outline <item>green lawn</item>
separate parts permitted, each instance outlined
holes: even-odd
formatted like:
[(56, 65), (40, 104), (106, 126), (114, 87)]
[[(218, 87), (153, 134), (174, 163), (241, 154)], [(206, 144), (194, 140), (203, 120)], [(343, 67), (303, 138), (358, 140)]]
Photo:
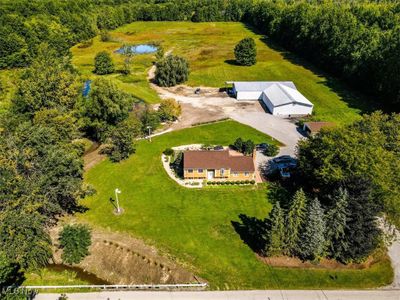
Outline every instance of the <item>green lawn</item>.
[[(83, 48), (76, 46), (72, 48), (73, 62), (84, 75), (92, 77), (94, 57), (99, 50), (107, 50), (112, 52), (124, 44), (132, 44), (156, 42), (161, 44), (165, 50), (170, 50), (174, 53), (186, 57), (189, 61), (191, 71), (188, 84), (192, 86), (202, 86), (223, 87), (225, 82), (231, 80), (288, 80), (293, 81), (301, 92), (315, 104), (315, 119), (346, 123), (359, 118), (359, 114), (372, 108), (371, 102), (364, 97), (351, 92), (334, 79), (325, 77), (316, 69), (292, 55), (278, 49), (243, 24), (231, 22), (209, 23), (174, 22), (135, 22), (117, 29), (111, 33), (115, 42), (100, 42), (98, 36), (91, 47)], [(150, 87), (146, 79), (147, 72), (155, 58), (151, 55), (139, 55), (134, 58), (134, 73), (129, 76), (123, 76), (118, 74), (110, 75), (123, 88), (150, 103), (159, 102), (158, 96)], [(234, 64), (233, 48), (238, 41), (245, 37), (253, 37), (256, 41), (258, 53), (256, 65), (249, 67), (238, 66)], [(118, 64), (121, 69), (122, 60), (121, 55), (113, 53), (113, 58)]]
[(25, 286), (31, 286), (54, 285), (86, 285), (91, 283), (82, 279), (78, 278), (76, 273), (72, 271), (66, 270), (62, 271), (56, 271), (48, 268), (44, 268), (36, 272), (30, 272), (25, 274), (26, 279), (23, 284)]
[[(386, 259), (367, 270), (348, 270), (344, 271), (272, 268), (259, 261), (253, 252), (241, 239), (232, 226), (232, 221), (240, 222), (239, 214), (262, 219), (267, 215), (271, 207), (266, 195), (268, 187), (264, 185), (257, 187), (237, 187), (218, 189), (190, 189), (181, 187), (168, 177), (161, 164), (161, 153), (166, 147), (195, 143), (211, 143), (227, 145), (239, 136), (252, 139), (256, 142), (269, 141), (268, 137), (251, 128), (232, 121), (227, 121), (173, 132), (154, 138), (152, 142), (140, 141), (137, 146), (137, 152), (125, 161), (115, 164), (107, 160), (101, 163), (86, 173), (85, 180), (97, 190), (96, 194), (85, 199), (81, 203), (90, 209), (86, 212), (77, 216), (80, 221), (87, 222), (92, 225), (128, 233), (143, 240), (175, 258), (198, 275), (209, 281), (212, 289), (321, 288), (346, 288), (373, 287), (389, 283), (392, 277), (390, 262)], [(109, 199), (114, 197), (113, 191), (117, 187), (121, 189), (120, 201), (124, 211), (123, 215), (115, 216)]]

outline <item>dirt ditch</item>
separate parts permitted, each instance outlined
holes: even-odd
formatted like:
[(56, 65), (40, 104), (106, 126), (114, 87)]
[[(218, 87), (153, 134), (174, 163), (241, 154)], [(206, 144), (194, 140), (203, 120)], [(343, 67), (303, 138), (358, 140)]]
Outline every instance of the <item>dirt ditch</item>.
[[(115, 233), (99, 230), (92, 230), (92, 244), (90, 248), (90, 255), (86, 257), (83, 261), (76, 266), (112, 284), (163, 284), (186, 283), (197, 283), (205, 281), (197, 277), (187, 269), (171, 259), (161, 254), (153, 247), (146, 245), (143, 241), (133, 238), (128, 235), (119, 233)], [(58, 250), (57, 243), (58, 234), (60, 227), (52, 229), (51, 234), (54, 246), (54, 263), (58, 264), (62, 263), (61, 256), (62, 250)]]

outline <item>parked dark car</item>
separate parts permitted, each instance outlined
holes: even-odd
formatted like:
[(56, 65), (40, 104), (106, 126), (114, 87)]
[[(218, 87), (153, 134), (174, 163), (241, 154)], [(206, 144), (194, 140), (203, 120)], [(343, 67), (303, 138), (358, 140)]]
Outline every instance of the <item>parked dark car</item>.
[(256, 150), (264, 151), (265, 150), (268, 148), (268, 144), (264, 143), (263, 143), (256, 145)]
[(194, 93), (198, 95), (199, 93), (200, 95), (201, 89), (200, 88), (196, 88)]
[(216, 151), (220, 151), (224, 150), (223, 146), (219, 145), (218, 145), (214, 147), (215, 152)]
[(277, 168), (295, 168), (297, 165), (297, 160), (288, 155), (284, 155), (282, 156), (277, 157), (273, 159), (272, 158), (272, 162), (276, 165)]

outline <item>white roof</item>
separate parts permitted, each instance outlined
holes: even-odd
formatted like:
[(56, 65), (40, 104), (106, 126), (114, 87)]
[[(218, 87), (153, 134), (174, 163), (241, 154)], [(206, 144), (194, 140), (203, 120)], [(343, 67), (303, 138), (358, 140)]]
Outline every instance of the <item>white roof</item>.
[(253, 91), (257, 91), (261, 92), (268, 88), (269, 87), (274, 84), (278, 84), (290, 87), (296, 89), (296, 88), (293, 82), (289, 81), (279, 81), (281, 82), (275, 81), (241, 81), (235, 82), (237, 81), (233, 82), (228, 82), (233, 84), (237, 92)]
[(294, 88), (278, 83), (274, 83), (263, 91), (263, 92), (267, 97), (274, 107), (288, 104), (292, 104), (296, 103), (312, 107), (314, 105), (306, 98), (294, 87)]

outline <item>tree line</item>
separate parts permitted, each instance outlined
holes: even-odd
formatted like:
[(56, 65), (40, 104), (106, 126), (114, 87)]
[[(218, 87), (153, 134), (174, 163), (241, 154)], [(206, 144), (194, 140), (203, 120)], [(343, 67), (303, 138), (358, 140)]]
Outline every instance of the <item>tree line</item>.
[(270, 37), (284, 47), (306, 58), (334, 75), (344, 79), (351, 85), (379, 97), (380, 101), (392, 109), (400, 110), (400, 79), (398, 75), (400, 68), (400, 4), (396, 1), (305, 1), (264, 0), (260, 1), (244, 0), (185, 0), (181, 1), (171, 0), (156, 1), (148, 0), (111, 0), (103, 1), (87, 0), (68, 1), (54, 0), (38, 1), (20, 0), (16, 1), (4, 0), (0, 9), (0, 68), (20, 67), (27, 66), (37, 54), (40, 42), (46, 42), (62, 56), (68, 55), (70, 46), (90, 39), (103, 30), (114, 29), (124, 24), (136, 21), (243, 21)]
[[(119, 90), (113, 82), (103, 78), (95, 79), (91, 84), (91, 90), (85, 97), (82, 92), (82, 79), (73, 67), (68, 56), (61, 57), (55, 50), (46, 44), (41, 44), (38, 49), (38, 54), (29, 67), (23, 71), (18, 81), (9, 109), (0, 115), (0, 273), (11, 268), (22, 274), (27, 270), (34, 270), (47, 265), (52, 256), (51, 241), (47, 229), (55, 224), (59, 216), (83, 210), (77, 201), (87, 195), (94, 192), (92, 188), (83, 184), (83, 155), (85, 150), (84, 137), (105, 144), (104, 151), (112, 161), (119, 161), (126, 158), (135, 151), (135, 139), (148, 134), (148, 127), (154, 130), (163, 122), (174, 121), (180, 113), (180, 106), (174, 99), (163, 100), (157, 111), (148, 105)], [(0, 275), (0, 287), (9, 282), (9, 278), (3, 279)], [(65, 253), (72, 251), (69, 246)]]
[(358, 88), (363, 92), (379, 96), (380, 101), (388, 107), (390, 111), (400, 110), (400, 78), (399, 74), (400, 66), (400, 5), (398, 1), (385, 1), (381, 2), (369, 1), (314, 1), (274, 1), (264, 0), (255, 4), (246, 13), (244, 20), (286, 48), (306, 58), (331, 73), (345, 80), (351, 85)]

